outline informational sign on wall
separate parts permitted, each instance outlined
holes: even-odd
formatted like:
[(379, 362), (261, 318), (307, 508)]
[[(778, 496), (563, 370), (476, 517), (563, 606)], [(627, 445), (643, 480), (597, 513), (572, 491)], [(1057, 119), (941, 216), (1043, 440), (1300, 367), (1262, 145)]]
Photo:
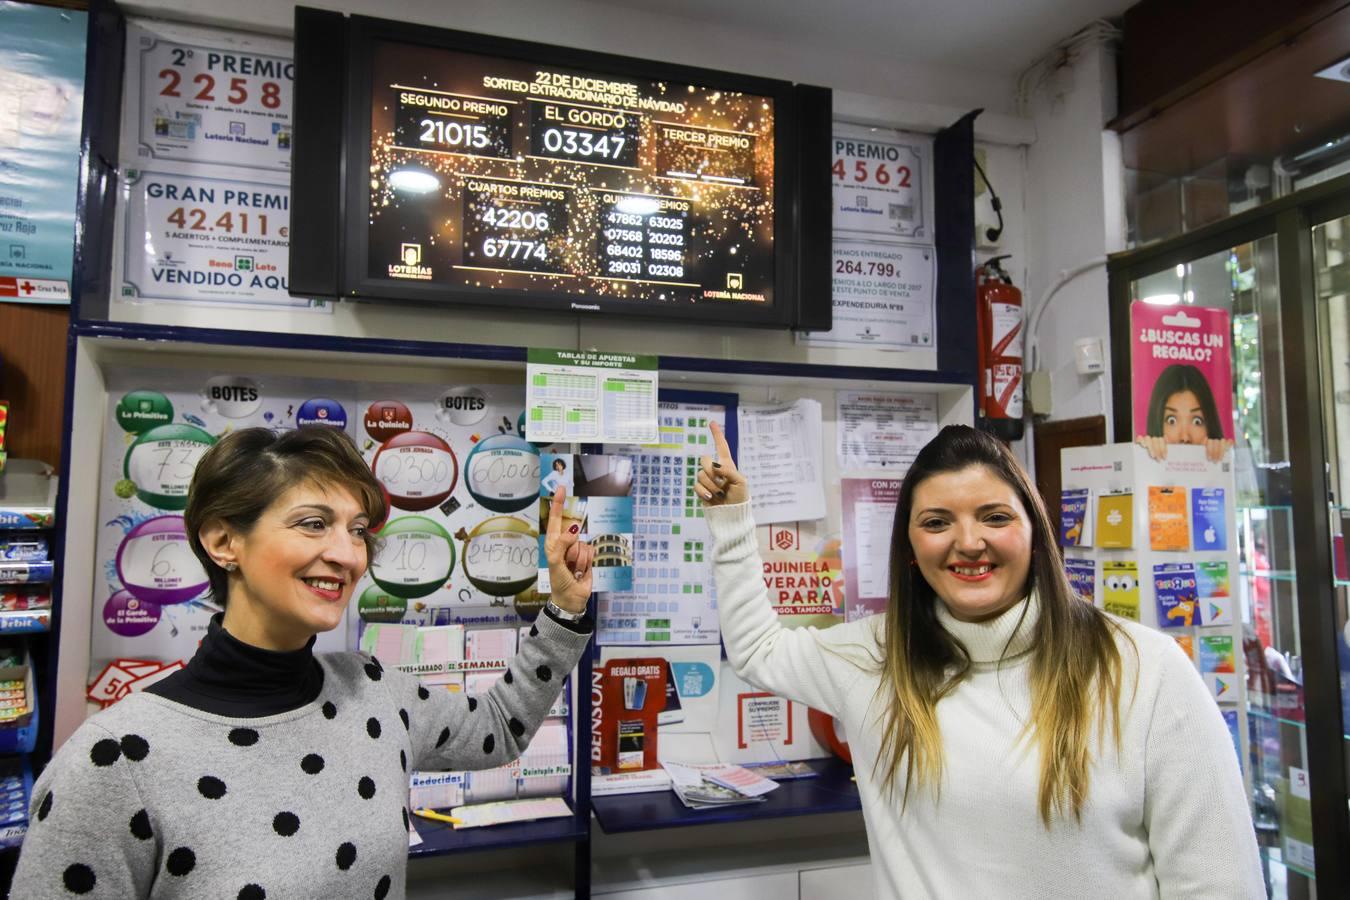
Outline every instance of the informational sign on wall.
[(836, 418), (838, 425), (838, 458), (840, 466), (847, 469), (883, 468), (899, 477), (903, 476), (919, 452), (938, 432), (937, 396), (933, 394), (903, 394), (866, 391), (837, 391), (836, 396)]
[(1137, 301), (1131, 305), (1133, 403), (1135, 435), (1164, 439), (1169, 443), (1203, 443), (1208, 440), (1233, 440), (1233, 377), (1231, 357), (1231, 322), (1227, 310), (1190, 306), (1160, 306)]
[[(294, 426), (293, 414), (320, 385), (296, 379), (259, 379), (244, 373), (190, 378), (181, 372), (123, 370), (109, 379), (108, 419), (105, 423), (99, 493), (95, 583), (91, 585), (94, 618), (90, 649), (91, 679), (111, 661), (124, 658), (168, 662), (189, 658), (204, 635), (211, 616), (220, 608), (209, 594), (206, 573), (192, 551), (182, 520), (192, 476), (203, 455), (227, 432), (253, 426), (277, 428)], [(320, 649), (344, 649), (343, 634), (320, 637)]]
[(289, 294), (290, 174), (293, 68), (289, 41), (254, 34), (157, 21), (134, 21), (127, 26), (120, 161), (123, 173), (116, 269), (120, 269), (119, 301), (331, 311), (330, 303)]
[(935, 348), (934, 319), (934, 296), (936, 281), (936, 253), (931, 247), (876, 243), (837, 237), (834, 244), (832, 265), (833, 327), (830, 332), (812, 333), (809, 342), (817, 344), (847, 344), (894, 350)]
[(527, 384), (528, 415), (525, 434), (531, 441), (604, 442), (648, 444), (657, 441), (657, 412), (658, 374), (656, 356), (531, 348), (528, 353)]
[(781, 623), (788, 627), (829, 627), (843, 620), (845, 605), (845, 583), (843, 573), (841, 538), (822, 522), (783, 523), (759, 527), (756, 532), (762, 559), (764, 585), (771, 604)]
[(110, 379), (98, 513), (97, 583), (93, 585), (96, 621), (91, 642), (91, 676), (119, 657), (168, 661), (190, 657), (218, 606), (209, 595), (205, 571), (190, 549), (182, 518), (193, 473), (204, 454), (225, 434), (252, 426), (281, 430), (322, 425), (341, 430), (351, 437), (387, 494), (389, 513), (379, 532), (383, 546), (354, 590), (347, 631), (320, 636), (320, 649), (355, 648), (364, 623), (515, 627), (535, 613), (541, 601), (536, 588), (538, 565), (539, 447), (523, 440), (524, 400), (520, 387), (493, 384), (411, 385), (322, 381), (231, 373), (207, 376), (179, 371), (127, 370)]
[(598, 594), (597, 644), (717, 644), (720, 635), (711, 562), (712, 542), (705, 520), (703, 503), (694, 492), (701, 456), (713, 454), (709, 424), (714, 421), (726, 429), (729, 408), (724, 404), (663, 400), (659, 402), (659, 438), (656, 444), (642, 446), (615, 444), (605, 445), (604, 453), (629, 455), (633, 460), (634, 548), (633, 590)]
[(836, 123), (833, 139), (832, 176), (834, 205), (833, 230), (873, 234), (919, 242), (931, 242), (933, 238), (932, 212), (928, 177), (932, 156), (932, 138), (886, 129)]
[(843, 507), (843, 555), (847, 597), (846, 620), (851, 621), (887, 611), (889, 599), (889, 566), (896, 505), (902, 481), (897, 478), (858, 478), (841, 480)]
[(538, 560), (538, 588), (541, 593), (551, 593), (551, 585), (545, 545), (554, 496), (561, 486), (567, 493), (561, 512), (564, 530), (574, 525), (580, 528), (579, 538), (589, 543), (595, 553), (592, 572), (592, 590), (596, 592), (629, 591), (633, 589), (634, 558), (633, 461), (626, 456), (543, 453), (540, 458), (541, 479), (538, 518), (540, 525)]
[(74, 249), (74, 229), (80, 145), (87, 17), (85, 12), (6, 1), (0, 4), (0, 302), (69, 303)]
[(122, 297), (275, 306), (307, 306), (311, 301), (288, 294), (289, 187), (269, 184), (135, 170), (129, 170), (124, 184), (128, 234), (144, 239), (125, 241)]
[(831, 174), (833, 189), (833, 238), (832, 269), (833, 326), (830, 331), (801, 333), (800, 342), (817, 346), (861, 346), (884, 350), (933, 350), (936, 346), (934, 303), (936, 272), (931, 184), (932, 138), (892, 130), (835, 122)]
[(294, 67), (287, 42), (253, 36), (227, 41), (171, 37), (149, 26), (133, 25), (128, 28), (129, 124), (133, 124), (138, 156), (149, 165), (148, 160), (170, 160), (286, 172), (290, 167), (292, 90)]

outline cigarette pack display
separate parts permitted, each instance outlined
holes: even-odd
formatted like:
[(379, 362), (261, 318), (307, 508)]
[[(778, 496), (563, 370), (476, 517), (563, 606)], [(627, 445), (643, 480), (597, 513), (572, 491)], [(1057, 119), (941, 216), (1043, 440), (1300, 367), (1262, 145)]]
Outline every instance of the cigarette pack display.
[(614, 660), (596, 667), (592, 673), (592, 689), (596, 713), (592, 723), (592, 769), (595, 774), (657, 768), (658, 764), (658, 718), (665, 705), (668, 662), (658, 656)]
[(600, 660), (602, 664), (618, 659), (638, 657), (660, 657), (667, 661), (665, 687), (666, 705), (657, 719), (663, 736), (674, 734), (709, 734), (716, 728), (719, 700), (716, 681), (720, 663), (720, 649), (717, 645), (665, 646), (657, 648), (646, 646), (623, 647), (610, 645), (600, 649)]
[(643, 767), (645, 752), (645, 727), (643, 720), (620, 720), (617, 725), (617, 748), (616, 752), (617, 768), (621, 770), (639, 769)]

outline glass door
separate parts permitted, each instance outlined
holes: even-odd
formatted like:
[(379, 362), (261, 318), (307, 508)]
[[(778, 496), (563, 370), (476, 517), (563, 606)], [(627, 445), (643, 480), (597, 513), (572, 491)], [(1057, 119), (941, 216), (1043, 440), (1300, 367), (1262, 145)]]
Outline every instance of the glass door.
[(1330, 510), (1334, 596), (1334, 619), (1342, 736), (1342, 762), (1350, 772), (1350, 767), (1350, 702), (1350, 568), (1347, 564), (1347, 538), (1350, 534), (1350, 215), (1315, 224), (1311, 230), (1319, 341), (1322, 394)]
[(1299, 622), (1289, 444), (1277, 237), (1272, 234), (1187, 260), (1130, 282), (1129, 301), (1172, 306), (1219, 308), (1229, 312), (1232, 328), (1232, 382), (1235, 437), (1234, 456), (1240, 568), (1235, 583), (1243, 622), (1243, 661), (1246, 678), (1236, 709), (1224, 707), (1237, 715), (1243, 767), (1269, 896), (1276, 898), (1308, 898), (1317, 896), (1313, 846)]

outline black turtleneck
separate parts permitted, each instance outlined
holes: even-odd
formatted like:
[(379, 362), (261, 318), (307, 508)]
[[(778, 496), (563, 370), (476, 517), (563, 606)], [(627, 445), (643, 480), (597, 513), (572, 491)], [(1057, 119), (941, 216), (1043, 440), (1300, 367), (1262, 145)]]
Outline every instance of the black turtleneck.
[(273, 651), (250, 645), (232, 636), (222, 625), (223, 612), (211, 618), (206, 636), (185, 668), (147, 688), (148, 692), (208, 713), (235, 718), (256, 718), (294, 710), (315, 700), (323, 687), (323, 669), (313, 655), (314, 636), (303, 648), (292, 651)]

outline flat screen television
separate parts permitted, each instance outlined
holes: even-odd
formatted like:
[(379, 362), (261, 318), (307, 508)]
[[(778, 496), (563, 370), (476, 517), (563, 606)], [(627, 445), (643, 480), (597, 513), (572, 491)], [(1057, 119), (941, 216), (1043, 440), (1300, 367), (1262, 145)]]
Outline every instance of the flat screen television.
[(829, 91), (790, 83), (374, 19), (298, 8), (296, 31), (296, 114), (292, 195), (291, 292), (366, 300), (665, 317), (693, 322), (798, 327), (829, 327)]

